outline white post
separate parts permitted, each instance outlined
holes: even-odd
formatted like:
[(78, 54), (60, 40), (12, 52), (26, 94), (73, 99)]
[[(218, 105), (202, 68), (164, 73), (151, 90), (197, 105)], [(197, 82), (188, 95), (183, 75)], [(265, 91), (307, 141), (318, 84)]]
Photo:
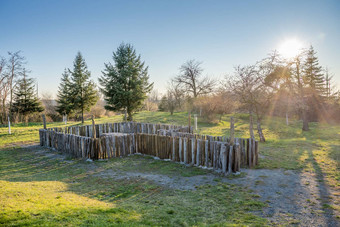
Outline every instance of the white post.
[(8, 115), (8, 133), (11, 134), (11, 128), (10, 121), (10, 117)]
[(197, 114), (194, 115), (195, 126), (195, 130), (196, 132), (198, 128), (197, 125)]

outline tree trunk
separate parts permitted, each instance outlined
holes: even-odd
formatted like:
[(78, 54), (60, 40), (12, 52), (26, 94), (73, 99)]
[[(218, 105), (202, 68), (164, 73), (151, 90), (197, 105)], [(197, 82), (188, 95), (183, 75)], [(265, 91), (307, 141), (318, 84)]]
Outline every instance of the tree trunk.
[[(127, 109), (127, 115), (128, 113), (127, 121), (133, 121), (133, 118), (131, 110)], [(126, 116), (125, 119), (126, 121)]]
[(250, 120), (249, 127), (250, 136), (253, 140), (255, 138), (253, 128), (253, 117), (252, 112), (248, 113), (251, 114), (249, 116)]
[(257, 119), (257, 126), (258, 134), (260, 138), (260, 142), (265, 142), (265, 138), (262, 130), (261, 124), (261, 120), (259, 119)]
[(286, 112), (286, 124), (288, 127), (289, 123), (288, 112)]
[(302, 113), (302, 117), (303, 125), (302, 130), (305, 131), (309, 131), (309, 129), (308, 120), (306, 114), (306, 112), (303, 108)]
[(7, 118), (6, 115), (6, 110), (5, 99), (3, 99), (2, 102), (3, 118), (4, 123), (5, 122)]
[(82, 114), (81, 112), (82, 116), (82, 123), (84, 123), (84, 110), (82, 108)]

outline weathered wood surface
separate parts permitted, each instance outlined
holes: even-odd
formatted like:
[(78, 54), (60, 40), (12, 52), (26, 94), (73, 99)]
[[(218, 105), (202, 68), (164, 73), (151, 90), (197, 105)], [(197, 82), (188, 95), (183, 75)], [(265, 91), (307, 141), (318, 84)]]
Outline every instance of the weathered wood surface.
[[(253, 139), (233, 138), (234, 144), (231, 143), (229, 138), (225, 137), (217, 137), (206, 135), (191, 134), (184, 132), (173, 132), (169, 136), (168, 132), (177, 128), (167, 125), (141, 124), (132, 124), (128, 123), (120, 123), (96, 125), (96, 131), (94, 134), (92, 127), (70, 127), (47, 129), (40, 129), (40, 146), (50, 147), (76, 158), (91, 159), (106, 159), (118, 157), (124, 157), (129, 155), (138, 153), (157, 157), (161, 159), (166, 159), (186, 164), (211, 168), (226, 174), (240, 171), (241, 167), (252, 167), (258, 164), (258, 142)], [(160, 135), (158, 128), (162, 128), (166, 135)], [(99, 137), (93, 138), (96, 133)], [(89, 136), (78, 136), (84, 134)], [(178, 130), (184, 130), (179, 127)]]

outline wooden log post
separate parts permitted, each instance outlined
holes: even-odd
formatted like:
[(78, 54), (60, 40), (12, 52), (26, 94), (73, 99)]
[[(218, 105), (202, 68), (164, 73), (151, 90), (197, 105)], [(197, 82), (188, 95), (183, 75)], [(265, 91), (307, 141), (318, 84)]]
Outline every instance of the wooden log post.
[(226, 146), (227, 145), (223, 144), (221, 146), (222, 165), (222, 173), (225, 174), (226, 174), (227, 168), (227, 157), (228, 155), (226, 151)]
[(230, 146), (229, 150), (228, 165), (228, 174), (231, 174), (232, 172), (233, 153), (233, 146)]
[(95, 123), (94, 116), (93, 114), (91, 119), (92, 121), (92, 138), (96, 138), (96, 129), (95, 125), (96, 127)]
[(234, 148), (233, 157), (234, 155), (233, 160), (233, 168), (232, 168), (234, 172), (238, 172), (239, 170), (239, 159), (240, 161), (239, 157), (240, 153), (239, 155), (239, 148), (240, 146), (238, 142), (236, 142), (236, 145), (235, 143), (233, 150)]
[(248, 143), (248, 165), (250, 169), (252, 166), (252, 138), (249, 138)]
[(255, 164), (253, 165), (258, 165), (258, 155), (259, 157), (258, 150), (258, 145), (259, 147), (258, 143), (259, 144), (257, 140), (255, 143)]
[(179, 160), (182, 164), (183, 161), (182, 156), (182, 139), (183, 138), (179, 137)]
[(191, 110), (189, 110), (188, 113), (188, 131), (190, 134), (191, 130)]
[(176, 140), (175, 137), (172, 137), (172, 161), (173, 161), (177, 160), (175, 158), (175, 148), (176, 142), (175, 144)]
[[(8, 134), (11, 134), (11, 125), (10, 118), (8, 115)], [(45, 127), (44, 129), (46, 129)]]
[(195, 163), (195, 138), (191, 138), (191, 154), (192, 160), (191, 164), (194, 165)]
[(194, 128), (197, 133), (198, 128), (197, 125), (197, 114), (194, 114), (194, 127), (196, 128)]
[(234, 129), (235, 131), (234, 123), (234, 119), (232, 116), (230, 119), (230, 140), (229, 142), (232, 147), (234, 144), (235, 137), (234, 136)]
[(187, 152), (187, 147), (188, 139), (187, 138), (183, 138), (183, 157), (184, 155), (183, 160), (186, 165), (187, 163), (187, 155), (188, 157)]
[(198, 139), (197, 140), (197, 145), (196, 160), (196, 165), (199, 166), (200, 164), (200, 141), (202, 140)]
[(205, 140), (205, 166), (208, 167), (209, 167), (209, 149), (207, 148), (209, 148), (208, 144), (209, 146), (209, 141), (207, 140)]
[(42, 114), (43, 122), (44, 129), (46, 130), (46, 119), (45, 114)]

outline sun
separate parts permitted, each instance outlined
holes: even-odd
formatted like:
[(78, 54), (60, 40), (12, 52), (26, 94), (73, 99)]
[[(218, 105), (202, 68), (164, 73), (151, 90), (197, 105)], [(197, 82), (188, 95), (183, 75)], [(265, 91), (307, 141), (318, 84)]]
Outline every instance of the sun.
[(298, 39), (294, 38), (290, 38), (283, 41), (278, 47), (278, 52), (285, 58), (289, 59), (293, 58), (299, 54), (304, 46), (304, 43)]

